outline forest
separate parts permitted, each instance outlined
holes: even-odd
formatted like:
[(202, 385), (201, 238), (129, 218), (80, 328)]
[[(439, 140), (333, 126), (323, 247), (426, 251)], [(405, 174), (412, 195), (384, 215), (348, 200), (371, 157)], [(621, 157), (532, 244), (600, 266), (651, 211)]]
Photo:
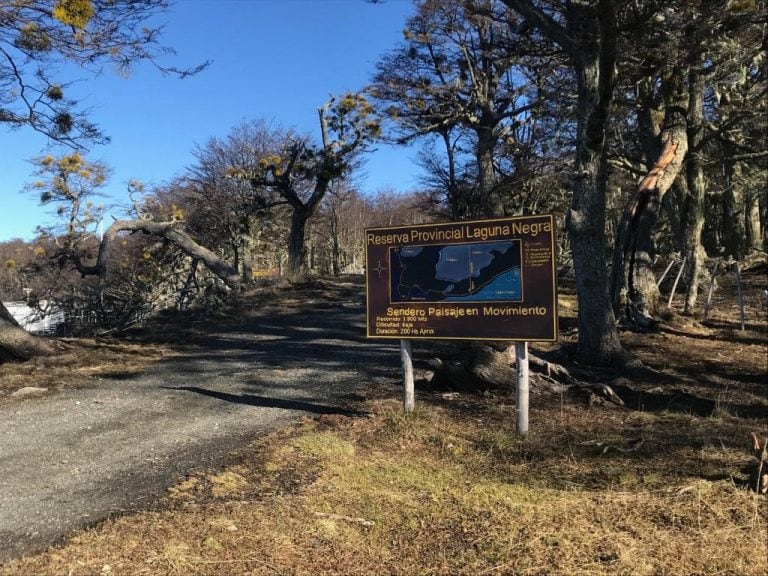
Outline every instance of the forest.
[[(233, 126), (225, 138), (212, 138), (195, 149), (196, 162), (179, 177), (151, 188), (132, 180), (125, 193), (124, 216), (106, 221), (96, 196), (110, 179), (110, 167), (88, 157), (87, 145), (104, 137), (39, 65), (51, 60), (107, 62), (128, 68), (141, 60), (155, 61), (164, 50), (151, 30), (133, 34), (153, 12), (167, 7), (163, 1), (141, 3), (57, 2), (54, 12), (40, 12), (42, 2), (20, 3), (4, 8), (1, 123), (37, 131), (62, 144), (59, 152), (36, 157), (27, 190), (57, 210), (58, 224), (41, 228), (35, 242), (11, 241), (0, 244), (0, 292), (2, 300), (57, 307), (84, 321), (62, 328), (83, 333), (122, 329), (161, 309), (213, 308), (247, 286), (277, 278), (300, 283), (317, 276), (364, 272), (361, 233), (370, 226), (555, 212), (559, 225), (558, 274), (574, 280), (578, 301), (579, 354), (595, 364), (620, 364), (627, 360), (616, 332), (619, 325), (647, 329), (663, 309), (661, 271), (682, 269), (677, 290), (684, 292), (683, 315), (702, 313), (705, 287), (718, 272), (735, 271), (766, 259), (766, 151), (765, 4), (758, 1), (642, 2), (426, 1), (415, 2), (400, 43), (381, 56), (369, 84), (319, 104), (317, 130), (311, 135), (258, 118)], [(377, 141), (418, 146), (422, 184), (408, 195), (361, 190), (354, 179)], [(0, 307), (0, 358), (10, 361), (51, 351), (46, 341), (22, 332), (4, 307)], [(195, 69), (165, 70), (175, 75), (206, 74), (204, 63)], [(671, 284), (675, 271), (662, 279)]]

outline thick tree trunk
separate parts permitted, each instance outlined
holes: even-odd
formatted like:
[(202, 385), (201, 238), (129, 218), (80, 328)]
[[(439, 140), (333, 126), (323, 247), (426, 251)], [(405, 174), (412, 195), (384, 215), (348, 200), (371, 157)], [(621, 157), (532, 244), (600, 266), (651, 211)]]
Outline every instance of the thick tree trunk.
[(627, 320), (642, 323), (647, 322), (641, 312), (655, 314), (659, 303), (659, 294), (652, 266), (654, 251), (652, 235), (658, 216), (659, 207), (681, 171), (688, 148), (684, 95), (680, 74), (672, 74), (666, 79), (664, 119), (659, 136), (659, 146), (644, 145), (646, 154), (652, 154), (657, 149), (650, 170), (640, 183), (637, 190), (627, 203), (618, 227), (613, 259), (611, 283), (611, 298), (616, 313), (624, 312)]
[[(617, 268), (616, 264), (612, 267), (611, 292), (614, 304), (614, 312), (618, 315), (622, 313), (634, 312), (636, 321), (643, 321), (646, 317), (637, 306), (643, 304), (648, 315), (656, 315), (660, 299), (660, 292), (657, 284), (653, 267), (656, 250), (653, 234), (663, 197), (661, 194), (651, 199), (639, 223), (632, 268), (634, 272), (634, 288), (641, 297), (640, 302), (634, 302), (630, 309), (617, 305), (617, 297), (614, 285), (617, 276), (613, 273)], [(656, 167), (656, 163), (661, 156), (665, 143), (662, 139), (662, 135), (669, 122), (664, 107), (657, 94), (655, 78), (649, 75), (639, 86), (639, 99), (638, 122), (641, 148), (646, 161), (646, 170), (651, 171)], [(628, 281), (627, 273), (621, 276), (625, 288)], [(617, 250), (614, 250), (614, 260), (617, 256)]]
[[(725, 256), (729, 256), (737, 260), (743, 260), (748, 250), (745, 192), (743, 169), (742, 163), (733, 157), (738, 155), (744, 142), (744, 134), (738, 125), (726, 131), (723, 150), (725, 154), (724, 170), (726, 179), (722, 200), (723, 217), (722, 222), (722, 240)], [(721, 100), (719, 110), (723, 122), (727, 122), (731, 117), (733, 108), (737, 107), (742, 103), (737, 89), (726, 98)]]
[(567, 217), (567, 226), (572, 245), (579, 309), (578, 313), (580, 358), (587, 363), (624, 363), (625, 355), (619, 340), (609, 294), (606, 260), (605, 214), (606, 204), (606, 158), (605, 143), (606, 129), (616, 81), (617, 34), (616, 7), (614, 0), (599, 0), (595, 2), (568, 2), (564, 11), (565, 25), (551, 16), (548, 10), (529, 0), (504, 0), (505, 4), (520, 14), (528, 23), (561, 47), (570, 56), (577, 82), (577, 131), (576, 154), (573, 178), (573, 197)]
[(681, 170), (667, 195), (666, 194), (661, 205), (664, 211), (664, 214), (670, 226), (674, 251), (678, 252), (682, 254), (684, 251), (684, 209), (685, 203), (688, 193), (685, 172)]
[(747, 241), (745, 226), (745, 207), (742, 177), (742, 168), (740, 162), (727, 161), (725, 166), (726, 176), (726, 188), (723, 194), (723, 245), (726, 256), (731, 256), (737, 260), (741, 260), (745, 257)]
[(687, 171), (688, 189), (690, 194), (686, 211), (685, 234), (685, 253), (687, 265), (688, 286), (686, 291), (684, 313), (690, 315), (694, 313), (695, 305), (697, 300), (700, 277), (703, 272), (703, 264), (705, 253), (701, 243), (702, 232), (704, 225), (704, 206), (705, 182), (702, 168), (697, 153), (692, 153), (688, 161)]
[[(705, 221), (702, 236), (702, 245), (704, 246), (706, 253), (714, 255), (720, 254), (722, 247), (722, 213), (723, 203), (721, 197), (712, 195), (706, 195), (704, 199), (704, 213), (708, 215)], [(681, 253), (685, 254), (685, 236), (687, 232), (684, 218), (681, 233), (682, 243)], [(683, 204), (686, 212), (690, 203), (687, 181), (686, 180), (684, 187), (686, 193)]]
[(616, 329), (616, 323), (608, 292), (608, 280), (606, 267), (605, 210), (604, 195), (600, 194), (598, 158), (583, 158), (576, 164), (577, 176), (573, 184), (573, 196), (567, 224), (573, 257), (578, 301), (579, 354), (587, 363), (600, 364), (614, 364), (623, 360), (623, 352)]
[(760, 248), (762, 235), (761, 231), (760, 212), (760, 191), (754, 190), (750, 190), (745, 201), (745, 221), (746, 249), (749, 250)]
[(20, 327), (0, 301), (0, 363), (9, 361), (26, 360), (36, 356), (51, 354), (56, 351), (50, 343), (43, 339), (32, 335)]
[[(601, 33), (603, 45), (600, 49), (598, 38), (594, 38), (595, 45), (582, 46), (583, 52), (575, 58), (575, 68), (578, 84), (578, 124), (576, 158), (574, 169), (572, 202), (567, 217), (567, 226), (573, 255), (578, 303), (579, 353), (584, 362), (596, 364), (616, 364), (624, 362), (626, 357), (617, 334), (615, 318), (608, 290), (605, 225), (606, 221), (606, 174), (605, 131), (615, 78), (615, 23), (612, 3), (600, 2), (611, 12), (601, 14)], [(588, 9), (581, 17), (586, 21), (579, 21), (576, 15), (570, 24), (583, 33), (596, 23)]]
[(251, 233), (252, 227), (250, 221), (250, 217), (245, 217), (242, 224), (242, 228), (245, 232), (240, 234), (239, 238), (241, 259), (240, 266), (234, 266), (235, 269), (240, 269), (242, 281), (246, 283), (252, 280), (253, 276), (252, 259), (253, 261), (254, 241), (253, 234)]
[(305, 237), (306, 225), (309, 215), (306, 209), (295, 207), (291, 216), (291, 225), (289, 235), (289, 251), (287, 271), (288, 279), (292, 282), (302, 282), (306, 281), (308, 275), (306, 238)]
[(724, 255), (732, 257), (736, 260), (742, 260), (748, 252), (750, 240), (747, 236), (747, 212), (748, 194), (746, 194), (742, 162), (737, 159), (744, 146), (744, 134), (742, 126), (737, 122), (733, 122), (734, 118), (745, 105), (738, 81), (730, 86), (724, 87), (718, 99), (718, 114), (723, 124), (729, 127), (724, 134), (723, 140), (725, 187), (722, 197), (722, 244)]
[(233, 259), (232, 257), (233, 262), (232, 267), (236, 270), (240, 270), (241, 260), (241, 251), (240, 249), (241, 243), (239, 239), (234, 239), (230, 242), (230, 246), (232, 253)]
[(653, 249), (652, 234), (657, 218), (658, 210), (664, 195), (669, 189), (680, 171), (687, 149), (687, 140), (684, 134), (685, 125), (680, 126), (679, 120), (669, 120), (676, 123), (664, 132), (666, 136), (665, 144), (653, 167), (640, 183), (636, 192), (626, 205), (618, 227), (613, 259), (611, 286), (612, 303), (616, 312), (625, 311), (628, 320), (636, 320), (631, 304), (642, 301), (646, 310), (651, 313), (655, 313), (658, 300), (658, 293), (652, 268)]
[(431, 381), (431, 386), (453, 390), (470, 391), (475, 392), (489, 387), (494, 388), (514, 388), (516, 374), (513, 367), (514, 359), (514, 346), (500, 343), (500, 346), (482, 345), (471, 342), (464, 342), (457, 346), (447, 361), (437, 360), (435, 368), (435, 373)]
[(652, 316), (658, 314), (661, 298), (653, 266), (656, 252), (653, 235), (658, 217), (659, 198), (655, 197), (646, 209), (646, 213), (640, 220), (637, 237), (630, 260), (628, 270), (632, 271), (631, 278), (628, 273), (626, 277), (629, 287), (631, 279), (631, 288), (628, 292), (633, 295), (633, 307), (636, 322), (640, 319), (639, 315), (643, 313)]

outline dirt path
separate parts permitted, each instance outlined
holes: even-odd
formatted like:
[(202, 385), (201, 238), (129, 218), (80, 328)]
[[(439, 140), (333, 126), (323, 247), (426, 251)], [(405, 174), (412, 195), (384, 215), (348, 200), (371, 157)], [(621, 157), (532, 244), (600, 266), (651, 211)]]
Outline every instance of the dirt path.
[(137, 375), (116, 376), (101, 381), (100, 385), (61, 391), (46, 397), (10, 403), (0, 408), (0, 561), (45, 547), (73, 530), (117, 513), (152, 506), (172, 482), (195, 468), (219, 465), (229, 453), (258, 435), (307, 414), (329, 413), (347, 410), (357, 388), (379, 382), (391, 384), (398, 375), (399, 357), (393, 345), (365, 342), (363, 302), (357, 297), (254, 319), (235, 332), (209, 333), (199, 353), (166, 360)]

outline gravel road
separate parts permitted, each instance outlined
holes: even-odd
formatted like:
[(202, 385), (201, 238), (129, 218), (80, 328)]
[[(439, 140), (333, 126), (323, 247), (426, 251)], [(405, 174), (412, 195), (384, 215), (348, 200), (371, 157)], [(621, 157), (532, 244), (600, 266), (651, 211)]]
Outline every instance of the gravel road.
[(312, 303), (301, 311), (271, 315), (240, 328), (237, 333), (210, 333), (196, 353), (162, 361), (140, 374), (101, 380), (98, 385), (62, 391), (40, 398), (23, 400), (0, 406), (0, 562), (44, 548), (74, 530), (114, 514), (153, 506), (173, 482), (194, 469), (222, 465), (227, 455), (259, 435), (309, 414), (343, 412), (357, 388), (378, 384), (392, 385), (399, 377), (399, 355), (395, 345), (364, 341), (364, 308), (358, 296), (345, 301)]

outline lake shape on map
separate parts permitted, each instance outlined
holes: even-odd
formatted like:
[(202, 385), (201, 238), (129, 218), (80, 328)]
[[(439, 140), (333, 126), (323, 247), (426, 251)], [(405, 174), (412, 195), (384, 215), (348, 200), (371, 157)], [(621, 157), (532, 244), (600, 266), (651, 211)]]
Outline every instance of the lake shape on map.
[(506, 240), (501, 241), (460, 244), (390, 247), (391, 278), (391, 302), (432, 302), (449, 301), (456, 302), (521, 301), (522, 295), (520, 240)]

